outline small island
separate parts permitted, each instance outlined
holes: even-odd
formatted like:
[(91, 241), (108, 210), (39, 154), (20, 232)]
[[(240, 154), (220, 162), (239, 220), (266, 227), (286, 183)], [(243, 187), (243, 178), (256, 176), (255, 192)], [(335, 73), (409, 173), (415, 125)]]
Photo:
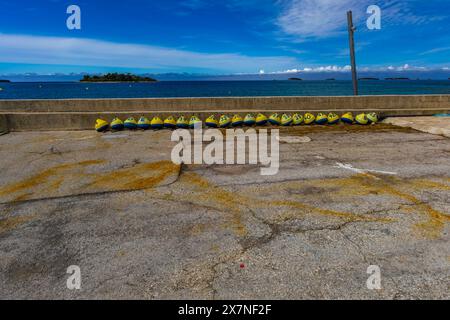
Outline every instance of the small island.
[(399, 77), (395, 78), (385, 78), (385, 80), (411, 80), (409, 78), (403, 77)]
[(330, 78), (326, 79), (326, 81), (336, 81), (336, 79), (334, 78)]
[(113, 73), (108, 73), (104, 75), (94, 75), (92, 76), (88, 75), (84, 75), (83, 79), (80, 80), (80, 82), (156, 82), (157, 80), (149, 77), (145, 77), (134, 75), (129, 73), (125, 74)]
[(11, 81), (10, 80), (6, 80), (0, 79), (0, 83), (10, 83)]
[(290, 78), (287, 80), (292, 81), (302, 81), (302, 79), (301, 78), (297, 78), (293, 77), (295, 78)]
[(358, 80), (365, 81), (371, 81), (369, 80), (378, 81), (379, 79), (380, 78), (371, 77), (361, 77), (363, 78), (359, 78)]

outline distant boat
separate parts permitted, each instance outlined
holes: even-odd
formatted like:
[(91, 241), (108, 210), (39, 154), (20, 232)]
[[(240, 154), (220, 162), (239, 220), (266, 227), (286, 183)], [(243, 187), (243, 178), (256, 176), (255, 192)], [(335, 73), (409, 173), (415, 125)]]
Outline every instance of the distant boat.
[(298, 78), (297, 78), (293, 77), (295, 78), (290, 78), (287, 80), (292, 81), (301, 81), (304, 79)]
[(379, 78), (371, 77), (364, 77), (362, 78), (357, 79), (359, 80), (364, 81), (367, 80), (365, 81), (370, 80), (379, 80)]
[(337, 79), (333, 78), (328, 78), (330, 79), (326, 79), (326, 81), (334, 81)]

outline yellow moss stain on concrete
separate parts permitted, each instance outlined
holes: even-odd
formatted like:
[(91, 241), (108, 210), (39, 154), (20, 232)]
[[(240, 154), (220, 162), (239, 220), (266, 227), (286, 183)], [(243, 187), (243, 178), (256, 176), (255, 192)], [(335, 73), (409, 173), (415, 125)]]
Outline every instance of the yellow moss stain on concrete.
[(119, 169), (111, 172), (96, 174), (92, 174), (93, 180), (88, 189), (124, 190), (137, 190), (153, 188), (163, 183), (169, 176), (178, 176), (180, 168), (180, 166), (172, 163), (171, 161), (158, 161), (160, 162), (138, 164), (130, 168)]
[[(383, 195), (403, 199), (415, 206), (405, 207), (404, 212), (409, 212), (426, 217), (424, 221), (418, 223), (413, 227), (422, 237), (435, 238), (441, 236), (446, 223), (450, 221), (450, 216), (438, 211), (427, 204), (422, 203), (419, 199), (403, 189), (416, 189), (421, 190), (429, 188), (436, 188), (442, 190), (449, 190), (447, 185), (424, 179), (414, 179), (404, 180), (394, 177), (380, 177), (369, 175), (360, 174), (347, 178), (323, 179), (275, 184), (254, 190), (257, 192), (284, 189), (288, 187), (317, 187), (333, 198), (338, 197), (355, 201), (354, 196), (361, 197), (361, 202), (366, 195)], [(194, 186), (195, 195), (188, 200), (210, 205), (222, 211), (231, 212), (233, 216), (232, 223), (238, 235), (246, 235), (245, 227), (242, 223), (242, 210), (249, 208), (273, 208), (275, 221), (281, 222), (300, 217), (305, 214), (318, 214), (341, 219), (345, 221), (361, 221), (390, 223), (396, 219), (371, 216), (367, 214), (361, 214), (331, 210), (313, 206), (297, 200), (269, 200), (257, 198), (247, 195), (254, 192), (231, 192), (211, 184), (205, 179), (194, 173), (187, 173), (182, 176), (181, 182)], [(279, 211), (279, 207), (287, 207), (295, 210)], [(294, 196), (302, 197), (302, 193)], [(305, 195), (306, 198), (315, 195)]]
[(403, 199), (414, 205), (414, 212), (426, 217), (425, 221), (416, 224), (414, 229), (418, 231), (421, 236), (428, 238), (437, 238), (441, 236), (447, 222), (450, 222), (450, 216), (436, 210), (428, 204), (423, 203), (420, 199), (409, 193), (401, 190), (406, 189), (417, 189), (422, 190), (428, 188), (438, 188), (442, 190), (446, 190), (447, 186), (436, 183), (432, 181), (421, 179), (411, 179), (405, 181), (395, 177), (383, 177), (383, 179), (371, 179), (363, 178), (360, 176), (353, 177), (361, 182), (361, 190), (369, 190), (374, 191), (378, 194), (390, 195), (399, 198)]
[(449, 185), (435, 181), (423, 179), (414, 179), (409, 181), (409, 185), (417, 189), (437, 189), (445, 191), (450, 191), (450, 185)]
[(15, 229), (19, 226), (32, 220), (35, 216), (36, 215), (29, 215), (27, 216), (18, 216), (1, 219), (0, 220), (0, 233), (10, 231)]
[(168, 161), (162, 161), (151, 163), (138, 164), (132, 167), (115, 170), (110, 172), (94, 173), (86, 172), (84, 167), (105, 163), (105, 160), (89, 160), (76, 163), (71, 163), (54, 166), (45, 170), (40, 173), (16, 183), (13, 183), (0, 188), (0, 197), (4, 197), (13, 201), (22, 201), (34, 198), (59, 196), (64, 195), (59, 191), (63, 183), (67, 188), (66, 195), (82, 193), (127, 190), (137, 190), (156, 187), (161, 184), (170, 176), (178, 177), (180, 166)]
[[(75, 168), (79, 167), (83, 167), (93, 165), (100, 164), (104, 162), (104, 160), (88, 160), (83, 162), (64, 164), (55, 166), (45, 170), (40, 173), (35, 175), (31, 177), (15, 183), (10, 184), (1, 188), (0, 189), (0, 197), (20, 193), (22, 193), (14, 199), (17, 201), (29, 199), (27, 198), (32, 195), (34, 193), (29, 190), (39, 187), (40, 188), (48, 183), (52, 177), (61, 177), (68, 171)], [(59, 187), (61, 182), (55, 184), (54, 187)]]
[(218, 209), (226, 212), (230, 214), (226, 227), (231, 226), (234, 233), (239, 236), (245, 236), (248, 232), (242, 220), (242, 206), (245, 206), (245, 199), (237, 194), (228, 191), (222, 188), (220, 188), (211, 184), (205, 179), (195, 173), (187, 172), (181, 176), (180, 181), (181, 183), (186, 184), (195, 188), (197, 192), (193, 197), (187, 200), (203, 203), (201, 204), (210, 204)]
[[(346, 221), (350, 221), (355, 222), (359, 221), (372, 222), (382, 222), (389, 223), (395, 221), (391, 218), (373, 217), (369, 215), (338, 211), (320, 208), (305, 204), (301, 202), (297, 201), (288, 201), (284, 200), (282, 201), (271, 201), (270, 204), (277, 206), (285, 206), (301, 210), (304, 213), (320, 214), (321, 215), (333, 217), (340, 218)], [(288, 215), (284, 214), (281, 218), (285, 221), (295, 217), (295, 213)]]
[[(195, 173), (188, 172), (182, 175), (179, 182), (185, 184), (189, 187), (194, 189), (194, 194), (189, 197), (188, 201), (204, 205), (208, 205), (217, 209), (231, 214), (230, 218), (227, 222), (231, 225), (237, 236), (245, 236), (247, 231), (243, 222), (242, 213), (250, 208), (272, 208), (274, 215), (270, 218), (274, 221), (281, 222), (296, 218), (309, 213), (314, 214), (318, 214), (342, 219), (345, 221), (392, 222), (394, 219), (375, 217), (368, 215), (337, 211), (320, 208), (303, 203), (304, 202), (289, 200), (271, 200), (256, 198), (249, 195), (249, 192), (243, 192), (239, 193), (226, 190), (210, 183), (205, 179)], [(281, 188), (282, 184), (279, 185), (271, 185), (271, 190)], [(289, 211), (281, 211), (279, 207), (286, 207), (290, 209)], [(177, 197), (171, 196), (174, 201)]]
[[(369, 195), (386, 195), (406, 200), (415, 206), (403, 210), (426, 216), (426, 220), (415, 225), (415, 229), (424, 237), (435, 238), (441, 235), (446, 223), (450, 221), (450, 216), (436, 210), (429, 205), (423, 203), (416, 197), (406, 190), (414, 190), (419, 192), (428, 189), (436, 189), (446, 191), (450, 190), (450, 186), (435, 181), (424, 179), (410, 179), (404, 180), (394, 177), (378, 177), (370, 175), (358, 174), (348, 178), (326, 179), (307, 181), (308, 186), (316, 186), (325, 189), (336, 190), (330, 193), (331, 198), (355, 196), (362, 197)], [(331, 212), (326, 210), (318, 209), (319, 213), (340, 216), (345, 219), (346, 214)]]

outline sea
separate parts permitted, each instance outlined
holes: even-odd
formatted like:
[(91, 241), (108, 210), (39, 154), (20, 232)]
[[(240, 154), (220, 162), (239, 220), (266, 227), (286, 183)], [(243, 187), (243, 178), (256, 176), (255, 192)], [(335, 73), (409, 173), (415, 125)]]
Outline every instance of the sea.
[[(22, 82), (0, 83), (0, 99), (62, 99), (85, 98), (139, 98), (174, 97), (235, 97), (258, 96), (344, 96), (353, 94), (352, 81), (283, 81), (277, 80), (275, 81), (163, 81), (152, 83), (91, 83), (69, 82)], [(450, 94), (450, 80), (371, 80), (369, 81), (359, 81), (359, 95), (417, 95)]]

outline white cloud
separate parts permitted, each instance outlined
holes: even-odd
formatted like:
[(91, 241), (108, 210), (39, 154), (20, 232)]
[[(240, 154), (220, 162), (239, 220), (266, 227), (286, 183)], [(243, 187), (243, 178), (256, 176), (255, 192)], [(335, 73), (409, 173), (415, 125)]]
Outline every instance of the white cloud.
[(353, 10), (354, 25), (361, 25), (369, 16), (366, 12), (369, 5), (377, 4), (381, 7), (382, 21), (382, 28), (386, 25), (416, 25), (430, 23), (443, 20), (447, 16), (430, 16), (413, 10), (413, 2), (394, 0), (386, 0), (378, 4), (372, 0), (284, 0), (282, 12), (277, 19), (277, 23), (285, 33), (294, 36), (298, 40), (302, 40), (310, 38), (324, 38), (334, 36), (345, 33), (347, 29), (347, 20), (346, 11)]
[(0, 62), (14, 63), (62, 65), (94, 66), (135, 68), (147, 68), (153, 71), (166, 71), (170, 70), (177, 71), (188, 69), (200, 71), (231, 72), (254, 72), (263, 68), (271, 71), (289, 68), (299, 63), (295, 58), (282, 56), (253, 57), (236, 53), (204, 53), (147, 45), (110, 42), (92, 39), (80, 38), (49, 37), (41, 36), (0, 34)]
[(434, 48), (430, 50), (420, 53), (420, 55), (425, 55), (437, 53), (448, 51), (450, 51), (450, 47), (437, 47), (439, 48)]
[[(273, 72), (271, 73), (276, 74), (302, 73), (316, 73), (339, 72), (350, 72), (352, 67), (348, 65), (344, 66), (329, 65), (331, 66), (323, 66), (309, 67), (289, 69), (281, 71)], [(368, 67), (364, 67), (358, 68), (358, 72), (375, 72), (396, 71), (400, 72), (405, 71), (428, 71), (433, 70), (426, 67), (418, 66), (412, 66), (408, 64), (406, 64), (399, 66), (386, 66)], [(445, 70), (445, 68), (442, 69)]]
[(334, 65), (333, 66), (329, 66), (309, 67), (289, 69), (283, 71), (271, 72), (274, 74), (281, 74), (298, 73), (302, 73), (302, 72), (306, 73), (313, 72), (321, 72), (319, 73), (326, 72), (346, 72), (351, 70), (351, 67), (347, 65), (343, 67)]
[(298, 36), (302, 38), (317, 37), (326, 37), (338, 34), (346, 29), (346, 12), (351, 9), (367, 7), (365, 4), (370, 4), (370, 0), (291, 0), (287, 2), (282, 13), (278, 18), (278, 24), (284, 32), (291, 35)]

